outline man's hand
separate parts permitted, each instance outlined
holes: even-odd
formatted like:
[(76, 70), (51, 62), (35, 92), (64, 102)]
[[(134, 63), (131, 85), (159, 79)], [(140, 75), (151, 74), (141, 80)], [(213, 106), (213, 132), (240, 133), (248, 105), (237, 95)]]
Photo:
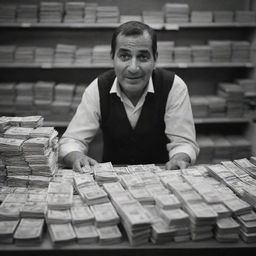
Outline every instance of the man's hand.
[(185, 153), (176, 153), (166, 164), (166, 169), (168, 170), (183, 169), (187, 168), (190, 164), (190, 157)]
[(71, 168), (75, 171), (81, 172), (82, 174), (83, 170), (82, 167), (86, 166), (92, 166), (97, 164), (98, 162), (95, 160), (87, 156), (80, 152), (77, 151), (69, 153), (64, 159), (64, 163), (69, 167), (73, 167)]

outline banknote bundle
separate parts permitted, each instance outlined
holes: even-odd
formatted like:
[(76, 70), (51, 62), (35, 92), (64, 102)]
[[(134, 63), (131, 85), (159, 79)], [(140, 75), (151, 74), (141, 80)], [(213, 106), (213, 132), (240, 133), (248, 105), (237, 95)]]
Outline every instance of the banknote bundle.
[(56, 170), (57, 166), (57, 154), (56, 150), (52, 148), (49, 144), (49, 139), (44, 137), (35, 137), (37, 138), (32, 138), (25, 141), (23, 145), (23, 150), (24, 152), (25, 158), (29, 165), (32, 170), (32, 174), (34, 175), (49, 176), (53, 176)]
[(94, 225), (90, 225), (82, 223), (77, 223), (79, 224), (73, 224), (73, 228), (76, 235), (77, 243), (80, 244), (90, 244), (97, 243), (99, 239), (99, 235), (97, 229)]
[(74, 172), (72, 170), (68, 169), (58, 169), (55, 173), (52, 180), (53, 182), (62, 183), (68, 183), (73, 186), (74, 186)]
[(234, 15), (233, 11), (226, 10), (224, 11), (217, 11), (217, 10), (213, 12), (213, 20), (214, 22), (223, 23), (232, 23), (233, 21)]
[(20, 210), (24, 203), (14, 202), (5, 203), (3, 202), (0, 207), (0, 220), (18, 220), (20, 216)]
[(219, 219), (220, 218), (231, 217), (232, 213), (223, 203), (217, 203), (215, 204), (211, 204), (210, 207), (211, 207), (213, 211), (217, 213)]
[(108, 203), (98, 204), (97, 204), (90, 206), (90, 208), (95, 217), (95, 223), (96, 227), (100, 227), (113, 226), (119, 224), (120, 220), (120, 219), (115, 209), (111, 203), (109, 201)]
[(66, 184), (61, 183), (51, 182), (49, 184), (48, 190), (47, 201), (48, 209), (59, 210), (66, 210), (71, 208), (73, 199), (73, 186), (69, 184), (65, 183)]
[(47, 212), (46, 216), (46, 220), (47, 224), (64, 224), (71, 223), (72, 218), (71, 215), (70, 210), (54, 210), (48, 209)]
[(230, 200), (225, 200), (224, 202), (228, 209), (231, 210), (232, 214), (236, 216), (243, 214), (249, 213), (251, 210), (251, 205), (246, 202), (238, 197), (235, 198)]
[(100, 186), (95, 183), (87, 186), (83, 186), (78, 188), (78, 192), (81, 197), (86, 204), (91, 205), (105, 203), (109, 201), (107, 194)]
[(131, 245), (137, 245), (144, 244), (149, 242), (151, 222), (144, 209), (142, 205), (136, 200), (131, 197), (123, 195), (116, 195), (112, 197), (112, 201), (118, 213), (121, 218), (121, 223), (122, 223), (128, 237), (128, 239)]
[(174, 236), (176, 231), (176, 229), (169, 226), (167, 222), (166, 223), (162, 217), (161, 218), (159, 212), (156, 208), (155, 206), (144, 206), (147, 212), (152, 224), (151, 229), (151, 235), (150, 240), (155, 244), (160, 244), (169, 242), (173, 241)]
[(155, 200), (155, 196), (160, 195), (165, 195), (170, 194), (170, 192), (167, 188), (166, 189), (160, 181), (159, 183), (155, 184), (146, 184), (145, 187), (150, 194)]
[(102, 184), (106, 182), (113, 182), (118, 181), (118, 177), (114, 170), (112, 165), (111, 162), (107, 162), (105, 163), (100, 163), (94, 166), (93, 169), (95, 181), (97, 181), (98, 184)]
[(256, 165), (255, 165), (250, 161), (246, 158), (242, 158), (244, 159), (238, 159), (234, 160), (234, 162), (237, 166), (241, 168), (248, 174), (255, 179), (256, 177)]
[(159, 194), (161, 195), (157, 195), (153, 198), (155, 198), (156, 206), (162, 209), (167, 210), (176, 209), (181, 207), (181, 203), (177, 197), (175, 195), (171, 194), (162, 194), (164, 195)]
[(234, 62), (240, 62), (245, 63), (249, 61), (250, 61), (250, 42), (246, 41), (233, 41), (231, 44), (232, 52), (232, 56), (231, 60)]
[(71, 242), (75, 241), (76, 237), (76, 235), (72, 226), (71, 223), (67, 223), (65, 224), (48, 224), (48, 229), (52, 243), (56, 245), (64, 245), (70, 242)]
[(115, 225), (111, 226), (101, 227), (97, 228), (97, 231), (99, 235), (99, 243), (102, 245), (106, 245), (120, 243), (122, 238), (122, 235), (117, 225)]
[(96, 21), (97, 11), (98, 3), (86, 2), (85, 8), (85, 12), (84, 21), (86, 23), (95, 23)]
[(208, 112), (208, 102), (206, 98), (207, 97), (197, 96), (192, 96), (191, 99), (191, 105), (193, 113), (193, 115), (197, 118), (204, 117), (208, 117), (209, 113)]
[(19, 220), (7, 220), (5, 221), (1, 220), (0, 223), (0, 244), (3, 243), (13, 243), (13, 236), (17, 227), (19, 223)]
[(214, 236), (213, 229), (213, 228), (216, 223), (218, 215), (217, 214), (209, 205), (204, 202), (199, 202), (195, 203), (185, 203), (184, 208), (189, 215), (189, 216), (191, 223), (191, 236), (192, 240), (203, 240), (211, 238)]
[(8, 4), (9, 3), (5, 4), (1, 4), (0, 7), (0, 23), (11, 23), (15, 22), (16, 18), (16, 5), (12, 4)]
[(24, 203), (24, 204), (20, 210), (20, 214), (21, 218), (45, 218), (47, 211), (47, 203), (42, 201), (43, 202), (38, 202), (32, 201), (28, 202), (28, 201)]
[(108, 45), (95, 45), (92, 50), (92, 63), (104, 65), (102, 64), (109, 64), (111, 63), (111, 59), (109, 54), (110, 50), (110, 46)]
[(255, 11), (238, 10), (234, 12), (234, 18), (235, 22), (244, 23), (254, 23), (255, 21), (255, 15), (256, 15)]
[(70, 210), (71, 214), (72, 222), (74, 224), (82, 224), (91, 225), (95, 223), (95, 217), (91, 210), (87, 205), (83, 204), (82, 205), (72, 206)]
[(149, 24), (163, 24), (164, 20), (163, 22), (164, 17), (163, 16), (163, 12), (161, 11), (148, 11), (144, 10), (143, 12), (142, 10), (142, 19), (144, 23)]
[(42, 236), (44, 223), (44, 219), (24, 218), (22, 218), (15, 232), (14, 237), (16, 245), (32, 245), (40, 243), (42, 240)]
[(241, 228), (240, 229), (240, 236), (242, 240), (249, 243), (254, 242), (256, 242), (256, 215), (255, 211), (251, 211), (251, 212), (237, 216), (237, 220), (239, 223)]
[(67, 1), (65, 4), (64, 8), (65, 10), (65, 15), (63, 21), (65, 23), (83, 23), (84, 16), (85, 4), (84, 2), (75, 2)]
[(139, 175), (133, 174), (135, 175), (126, 174), (128, 175), (122, 175), (120, 178), (120, 182), (125, 189), (128, 189), (130, 187), (144, 187), (144, 183), (142, 179), (141, 179)]
[(33, 175), (29, 175), (28, 184), (29, 187), (42, 188), (47, 188), (52, 178), (51, 177), (39, 176)]
[(165, 17), (165, 22), (168, 23), (185, 23), (189, 22), (189, 5), (187, 4), (171, 3), (167, 3), (163, 6), (163, 10)]
[(192, 61), (191, 48), (192, 47), (184, 46), (177, 46), (175, 47), (174, 48), (174, 62), (177, 63), (190, 63)]
[(29, 138), (30, 136), (31, 131), (32, 133), (33, 128), (23, 127), (11, 127), (3, 133), (3, 137), (6, 138), (18, 139), (25, 140)]
[(211, 23), (213, 20), (213, 12), (211, 11), (191, 11), (190, 17), (190, 21), (193, 23)]
[(211, 48), (211, 61), (214, 62), (230, 62), (231, 58), (231, 41), (209, 40), (211, 41), (208, 41), (208, 44)]
[(154, 198), (148, 191), (145, 187), (141, 187), (133, 188), (135, 187), (130, 187), (128, 190), (133, 197), (137, 200), (143, 205), (153, 205), (155, 204), (155, 200)]
[(114, 5), (112, 6), (97, 6), (97, 15), (96, 19), (97, 23), (119, 23), (120, 15), (119, 7)]
[[(151, 172), (151, 167), (149, 168), (143, 172), (140, 172), (136, 174), (140, 177), (144, 184), (144, 186), (156, 184), (161, 184), (160, 179), (154, 172)], [(144, 165), (143, 168), (145, 168)]]
[(40, 2), (39, 10), (40, 8), (39, 17), (39, 22), (42, 23), (60, 23), (62, 22), (63, 14), (64, 10), (63, 3), (56, 2), (42, 1), (43, 2)]
[(191, 46), (191, 50), (192, 58), (193, 62), (197, 62), (202, 63), (202, 62), (207, 63), (211, 62), (211, 48), (207, 45), (193, 45)]
[(174, 41), (158, 41), (158, 59), (159, 63), (163, 64), (167, 64), (172, 62), (173, 60)]
[(74, 182), (74, 185), (77, 191), (80, 189), (78, 188), (84, 187), (88, 185), (90, 185), (95, 184), (95, 180), (94, 180), (93, 176), (87, 173), (79, 174), (81, 173), (76, 173), (73, 178)]
[(103, 187), (103, 188), (110, 197), (111, 197), (112, 194), (116, 194), (125, 193), (126, 190), (123, 187), (119, 182), (114, 182), (112, 183), (104, 183), (102, 187)]
[(215, 236), (217, 241), (222, 242), (236, 242), (239, 240), (239, 236), (240, 224), (231, 217), (226, 217), (228, 218), (222, 218), (217, 220), (216, 227), (216, 232)]
[(35, 4), (21, 4), (17, 6), (16, 12), (17, 14), (16, 21), (22, 23), (37, 23), (38, 19), (37, 21), (38, 6)]

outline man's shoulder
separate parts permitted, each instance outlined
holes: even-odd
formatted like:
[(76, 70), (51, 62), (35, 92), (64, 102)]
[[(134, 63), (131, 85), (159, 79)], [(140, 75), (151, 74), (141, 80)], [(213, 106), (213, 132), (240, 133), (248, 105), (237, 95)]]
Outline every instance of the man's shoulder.
[(170, 71), (163, 68), (156, 68), (154, 71), (155, 75), (165, 76), (169, 77), (174, 78), (175, 74), (173, 71)]
[(115, 76), (115, 72), (114, 69), (109, 69), (111, 70), (108, 70), (98, 76), (98, 81), (99, 83), (104, 82), (104, 83), (109, 80), (114, 80), (116, 75)]

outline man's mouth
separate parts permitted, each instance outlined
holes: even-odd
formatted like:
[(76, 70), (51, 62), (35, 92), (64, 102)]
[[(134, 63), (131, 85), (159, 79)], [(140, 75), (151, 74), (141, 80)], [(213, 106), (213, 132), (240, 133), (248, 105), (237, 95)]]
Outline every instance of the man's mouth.
[(137, 77), (126, 77), (127, 79), (134, 80), (142, 78), (139, 76), (135, 76)]

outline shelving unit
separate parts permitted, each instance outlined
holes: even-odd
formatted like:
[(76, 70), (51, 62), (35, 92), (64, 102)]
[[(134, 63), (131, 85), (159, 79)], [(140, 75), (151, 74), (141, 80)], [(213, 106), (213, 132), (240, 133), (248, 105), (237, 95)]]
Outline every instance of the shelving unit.
[[(95, 23), (91, 24), (83, 23), (48, 23), (44, 24), (36, 23), (26, 23), (0, 23), (0, 28), (1, 34), (0, 41), (0, 45), (11, 44), (15, 44), (23, 46), (42, 46), (53, 47), (59, 43), (70, 44), (87, 47), (92, 47), (97, 44), (109, 44), (111, 39), (112, 31), (120, 24), (112, 23)], [(255, 65), (256, 59), (253, 55), (251, 62), (243, 63), (232, 62), (224, 63), (159, 63), (158, 66), (164, 68), (172, 70), (182, 78), (188, 86), (190, 95), (209, 95), (216, 94), (217, 86), (218, 82), (232, 82), (238, 78), (255, 78)], [(236, 22), (228, 23), (205, 23), (201, 24), (195, 23), (168, 24), (164, 23), (158, 24), (149, 24), (156, 30), (159, 41), (175, 41), (175, 45), (180, 46), (197, 45), (204, 44), (209, 40), (245, 40), (250, 41), (252, 45), (255, 41), (255, 37), (256, 20), (255, 23), (240, 23)], [(0, 63), (0, 82), (17, 81), (23, 81), (34, 82), (40, 80), (62, 82), (85, 83), (89, 83), (98, 75), (107, 69), (111, 68), (112, 64), (80, 64), (28, 63)], [(256, 145), (256, 132), (251, 132), (253, 125), (252, 119), (249, 117), (233, 118), (223, 117), (221, 118), (196, 118), (195, 121), (197, 130), (201, 132), (217, 132), (211, 127), (217, 125), (230, 127), (230, 133), (237, 132), (246, 136)], [(162, 10), (162, 7), (166, 2), (175, 3), (181, 2), (172, 0), (168, 1), (162, 0), (157, 1), (133, 0), (118, 1), (118, 0), (99, 0), (93, 1), (101, 5), (118, 5), (121, 15), (141, 15), (142, 10)], [(181, 3), (188, 3), (191, 10), (256, 10), (256, 5), (254, 0), (248, 0), (242, 1), (238, 0), (216, 1), (209, 0), (185, 1)], [(62, 134), (69, 121), (50, 121), (46, 120), (45, 125), (56, 126)], [(0, 0), (0, 3), (21, 3), (17, 0)], [(41, 0), (27, 0), (23, 3), (39, 3)], [(239, 126), (239, 129), (232, 129), (233, 125)], [(56, 1), (65, 2), (64, 0), (54, 0)]]

